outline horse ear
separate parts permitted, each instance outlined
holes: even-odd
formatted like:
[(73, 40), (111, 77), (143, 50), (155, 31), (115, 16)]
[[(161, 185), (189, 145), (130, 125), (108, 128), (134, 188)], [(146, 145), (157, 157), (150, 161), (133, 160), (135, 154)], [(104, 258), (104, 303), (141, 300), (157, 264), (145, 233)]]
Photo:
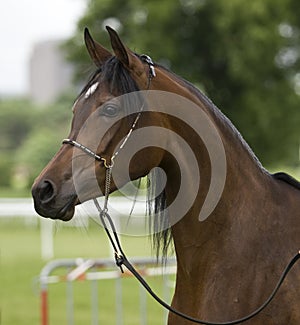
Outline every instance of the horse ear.
[(96, 66), (101, 67), (103, 63), (109, 59), (112, 55), (109, 51), (97, 42), (93, 40), (93, 39), (87, 28), (85, 28), (84, 32), (84, 36), (85, 44), (91, 58), (95, 64)]
[(106, 26), (106, 28), (109, 34), (111, 40), (111, 44), (114, 51), (114, 53), (121, 63), (130, 70), (134, 70), (134, 72), (140, 74), (144, 69), (142, 64), (139, 58), (125, 45), (124, 45), (119, 36), (115, 30), (108, 26)]

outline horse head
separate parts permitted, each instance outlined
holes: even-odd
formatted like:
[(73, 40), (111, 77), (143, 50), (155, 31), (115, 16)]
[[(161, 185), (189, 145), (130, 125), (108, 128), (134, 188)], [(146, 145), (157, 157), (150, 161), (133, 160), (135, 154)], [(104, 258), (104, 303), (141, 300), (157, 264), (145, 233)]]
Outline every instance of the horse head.
[[(69, 220), (73, 217), (75, 205), (104, 194), (106, 168), (114, 162), (115, 172), (109, 191), (113, 191), (130, 181), (147, 175), (152, 168), (160, 164), (164, 151), (158, 148), (148, 147), (146, 153), (142, 150), (132, 156), (125, 173), (124, 162), (126, 158), (126, 149), (120, 150), (125, 143), (124, 139), (129, 142), (134, 140), (129, 137), (133, 128), (137, 129), (152, 125), (154, 112), (145, 112), (146, 103), (144, 94), (138, 90), (149, 90), (155, 73), (152, 61), (149, 57), (137, 55), (126, 46), (114, 30), (107, 27), (111, 42), (113, 54), (93, 39), (86, 28), (85, 33), (85, 42), (87, 50), (97, 69), (79, 95), (72, 109), (73, 115), (71, 130), (68, 137), (68, 141), (64, 141), (61, 148), (36, 179), (32, 187), (35, 209), (42, 216), (54, 219)], [(156, 125), (164, 125), (164, 118), (156, 119)], [(86, 154), (88, 150), (93, 153), (91, 158)], [(80, 150), (80, 146), (73, 146), (79, 142), (84, 151)], [(159, 135), (152, 132), (151, 137), (159, 137)], [(101, 158), (95, 161), (95, 156)], [(132, 143), (129, 147), (136, 146)]]

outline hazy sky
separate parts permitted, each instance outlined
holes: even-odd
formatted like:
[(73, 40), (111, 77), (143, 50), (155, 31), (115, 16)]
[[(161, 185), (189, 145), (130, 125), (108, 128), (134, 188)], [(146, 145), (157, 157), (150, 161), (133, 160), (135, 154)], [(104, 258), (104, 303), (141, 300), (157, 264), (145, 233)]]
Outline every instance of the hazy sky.
[(23, 94), (27, 92), (28, 88), (28, 64), (31, 51), (34, 44), (39, 41), (55, 39), (62, 39), (71, 35), (75, 31), (77, 19), (84, 14), (86, 0), (0, 0), (0, 39), (1, 43), (0, 58), (0, 94)]

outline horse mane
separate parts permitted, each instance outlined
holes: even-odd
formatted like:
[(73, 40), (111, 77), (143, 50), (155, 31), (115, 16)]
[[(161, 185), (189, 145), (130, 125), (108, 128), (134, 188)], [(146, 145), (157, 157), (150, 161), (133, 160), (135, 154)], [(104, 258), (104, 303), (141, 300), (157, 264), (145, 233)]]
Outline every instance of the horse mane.
[(300, 190), (300, 182), (293, 177), (283, 172), (280, 172), (273, 174), (273, 177), (278, 180), (283, 181), (299, 190)]
[(79, 94), (76, 100), (84, 94), (92, 85), (98, 81), (104, 81), (109, 85), (109, 89), (113, 94), (120, 95), (132, 92), (138, 91), (139, 89), (136, 83), (127, 70), (123, 66), (119, 60), (114, 57), (109, 58), (104, 64), (93, 72), (89, 78), (87, 82)]
[(172, 237), (170, 225), (170, 220), (167, 207), (166, 194), (165, 189), (158, 194), (162, 187), (161, 183), (163, 179), (163, 170), (159, 168), (156, 168), (147, 175), (148, 181), (149, 186), (147, 192), (147, 204), (149, 220), (149, 229), (152, 234), (152, 240), (153, 248), (155, 249), (157, 258), (161, 255), (164, 261), (168, 254), (169, 248), (172, 243)]

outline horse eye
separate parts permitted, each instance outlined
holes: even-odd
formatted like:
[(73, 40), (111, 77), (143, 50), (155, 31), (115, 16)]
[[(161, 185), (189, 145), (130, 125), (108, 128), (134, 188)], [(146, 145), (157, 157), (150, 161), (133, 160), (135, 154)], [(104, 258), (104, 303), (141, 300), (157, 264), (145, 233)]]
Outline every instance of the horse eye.
[(110, 104), (105, 106), (104, 107), (102, 111), (102, 114), (109, 117), (114, 117), (118, 115), (119, 111), (119, 107), (115, 105)]

